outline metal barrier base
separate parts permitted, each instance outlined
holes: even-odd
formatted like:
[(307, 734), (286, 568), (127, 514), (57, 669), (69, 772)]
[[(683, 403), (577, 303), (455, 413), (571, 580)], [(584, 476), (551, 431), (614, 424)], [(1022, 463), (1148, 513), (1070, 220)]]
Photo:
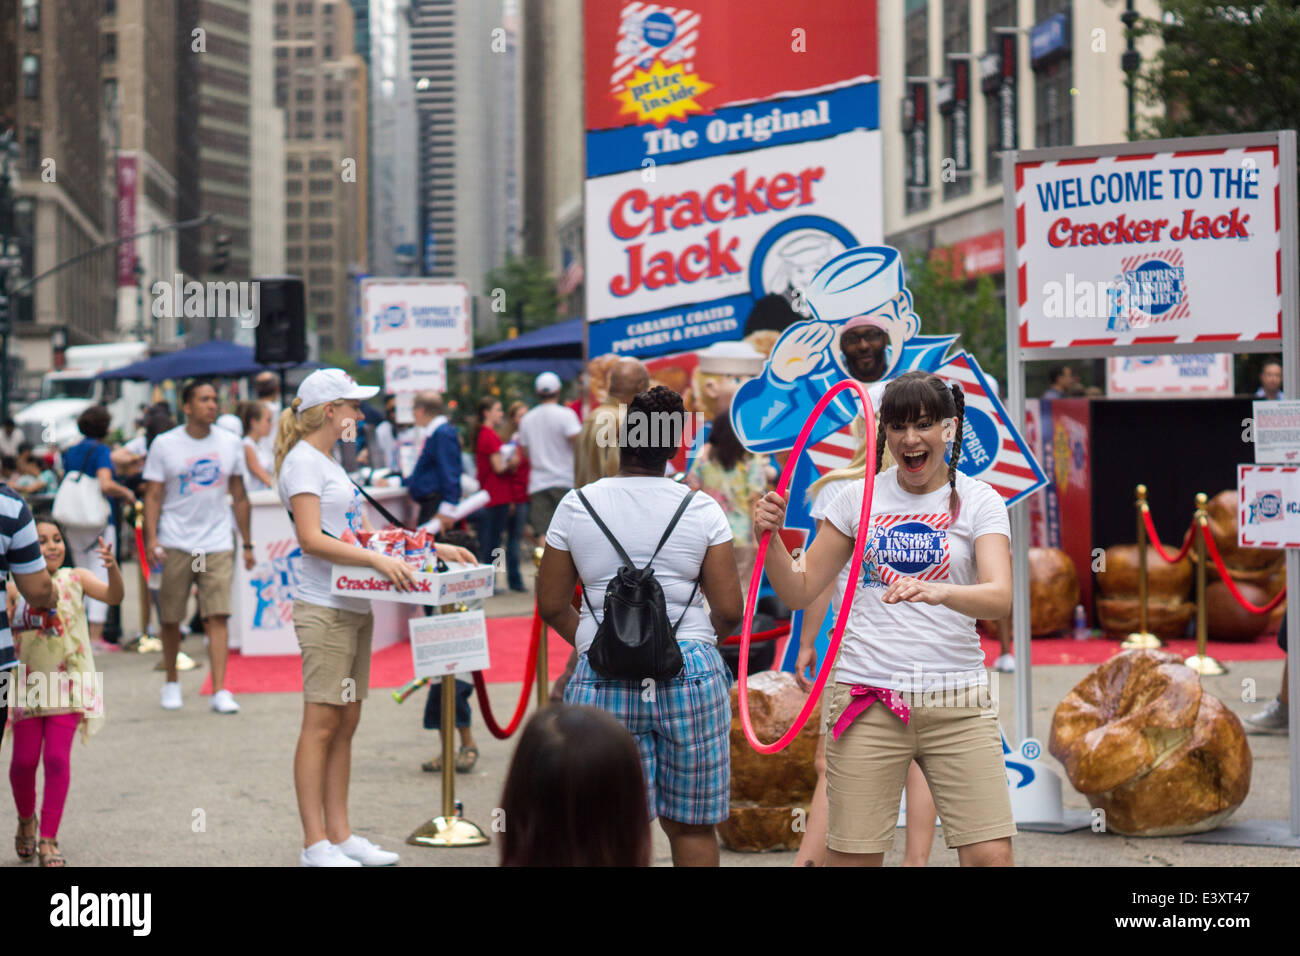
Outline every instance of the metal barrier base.
[(420, 826), (407, 838), (406, 843), (410, 845), (432, 847), (465, 847), (486, 845), (491, 841), (476, 824), (459, 817), (440, 817), (428, 821)]
[(1291, 834), (1289, 821), (1281, 820), (1258, 820), (1240, 823), (1184, 838), (1185, 843), (1248, 846), (1261, 846), (1295, 848), (1300, 848), (1300, 835)]

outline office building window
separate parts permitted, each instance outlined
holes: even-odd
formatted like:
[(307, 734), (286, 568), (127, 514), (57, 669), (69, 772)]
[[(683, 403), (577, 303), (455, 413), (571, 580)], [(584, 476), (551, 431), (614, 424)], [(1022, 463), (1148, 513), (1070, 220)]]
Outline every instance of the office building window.
[[(967, 54), (971, 53), (969, 0), (944, 0), (943, 7), (944, 59), (941, 72), (946, 77), (953, 77), (952, 62), (948, 55)], [(943, 120), (944, 152), (944, 167), (951, 171), (945, 176), (941, 166), (944, 201), (955, 199), (970, 194), (972, 187), (971, 170), (956, 172), (953, 165), (957, 151), (955, 138), (954, 115), (950, 115)], [(967, 128), (965, 136), (966, 144), (967, 165), (970, 165), (969, 144), (970, 92), (969, 85), (966, 91), (967, 102), (966, 113)]]
[[(999, 149), (1000, 141), (1001, 103), (1000, 92), (996, 90), (985, 97), (985, 111), (986, 174), (988, 184), (996, 184), (1002, 180), (1002, 157)], [(1017, 23), (1016, 0), (986, 0), (986, 51), (997, 52), (1001, 44), (1001, 36), (996, 29), (1000, 27), (1015, 27)]]
[(104, 33), (104, 54), (103, 58), (105, 62), (115, 62), (117, 58), (117, 34), (113, 32)]
[(22, 19), (24, 27), (29, 30), (38, 30), (40, 26), (40, 0), (23, 0), (22, 7)]
[(41, 137), (40, 130), (36, 128), (28, 128), (25, 133), (23, 145), (23, 168), (29, 172), (39, 172), (41, 165)]
[(1035, 147), (1072, 145), (1073, 98), (1071, 94), (1071, 62), (1068, 57), (1040, 68), (1034, 74), (1035, 102)]
[[(905, 9), (905, 74), (909, 77), (927, 77), (929, 73), (928, 46), (928, 0), (906, 0)], [(930, 190), (917, 187), (908, 187), (905, 202), (905, 210), (910, 213), (924, 210), (930, 207)], [(907, 162), (911, 166), (910, 143), (905, 147), (908, 151)], [(928, 117), (917, 117), (921, 122), (928, 123)], [(924, 160), (928, 167), (929, 159), (928, 154)], [(927, 94), (927, 107), (931, 99)]]
[(23, 57), (22, 64), (24, 97), (31, 99), (39, 99), (40, 93), (40, 57), (31, 53)]

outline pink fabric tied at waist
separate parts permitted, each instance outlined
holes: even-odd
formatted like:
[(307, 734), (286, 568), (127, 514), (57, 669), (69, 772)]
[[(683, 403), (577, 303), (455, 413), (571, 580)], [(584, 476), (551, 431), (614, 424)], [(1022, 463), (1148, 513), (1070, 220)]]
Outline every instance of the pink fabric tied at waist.
[(854, 685), (850, 689), (851, 701), (833, 726), (832, 736), (837, 740), (856, 718), (878, 701), (901, 719), (905, 726), (909, 722), (910, 709), (899, 693), (895, 690), (872, 686)]

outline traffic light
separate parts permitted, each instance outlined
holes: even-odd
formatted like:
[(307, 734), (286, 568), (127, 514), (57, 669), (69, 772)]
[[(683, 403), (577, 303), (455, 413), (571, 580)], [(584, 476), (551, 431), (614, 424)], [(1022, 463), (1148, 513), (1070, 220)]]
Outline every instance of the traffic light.
[(221, 233), (214, 238), (213, 255), (210, 271), (215, 274), (224, 272), (228, 269), (230, 261), (231, 239), (229, 234)]

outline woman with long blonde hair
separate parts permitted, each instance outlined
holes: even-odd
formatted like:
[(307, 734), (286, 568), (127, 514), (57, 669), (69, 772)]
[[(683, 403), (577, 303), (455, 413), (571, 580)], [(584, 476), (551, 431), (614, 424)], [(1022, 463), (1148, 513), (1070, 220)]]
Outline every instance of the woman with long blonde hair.
[[(373, 530), (365, 514), (360, 491), (330, 454), (336, 442), (353, 438), (361, 416), (360, 402), (373, 396), (379, 389), (360, 386), (341, 369), (320, 369), (304, 379), (290, 408), (283, 410), (278, 424), (274, 464), (277, 490), (290, 512), (302, 553), (293, 605), (293, 622), (303, 661), (304, 715), (294, 760), (294, 780), (304, 833), (303, 866), (389, 865), (398, 862), (398, 854), (383, 850), (351, 831), (347, 806), (352, 740), (368, 688), (373, 617), (368, 601), (330, 594), (330, 565), (337, 564), (371, 568), (385, 575), (401, 591), (413, 584), (413, 572), (404, 561), (340, 540), (347, 534)], [(436, 549), (443, 559), (473, 563), (472, 553), (441, 543)]]

